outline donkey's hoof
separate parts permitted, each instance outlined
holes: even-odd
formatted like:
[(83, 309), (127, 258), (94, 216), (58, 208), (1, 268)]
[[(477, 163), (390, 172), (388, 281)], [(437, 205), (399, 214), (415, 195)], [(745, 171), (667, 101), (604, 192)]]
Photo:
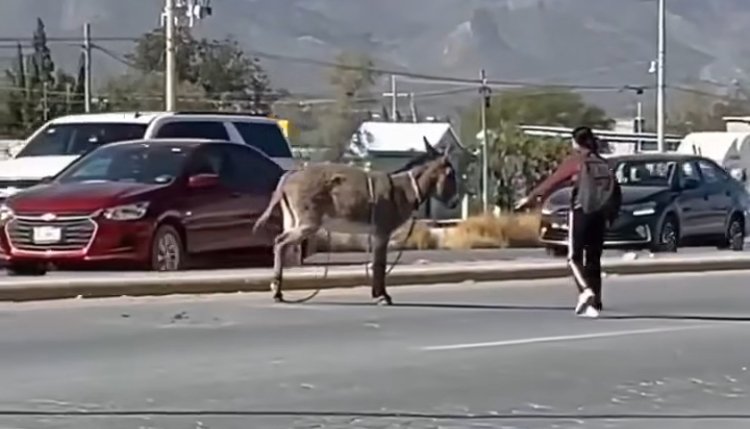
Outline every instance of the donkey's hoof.
[(377, 305), (382, 306), (389, 306), (393, 304), (391, 297), (387, 295), (385, 295), (374, 298), (374, 301)]
[(275, 303), (285, 303), (283, 295), (274, 295), (274, 297), (273, 298)]

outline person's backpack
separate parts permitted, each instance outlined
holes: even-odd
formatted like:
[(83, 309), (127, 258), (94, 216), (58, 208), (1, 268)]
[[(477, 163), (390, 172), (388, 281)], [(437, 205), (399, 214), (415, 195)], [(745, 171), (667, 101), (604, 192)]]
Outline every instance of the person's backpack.
[(580, 203), (582, 211), (587, 214), (599, 212), (603, 212), (607, 216), (608, 220), (613, 221), (620, 209), (621, 201), (620, 189), (614, 174), (606, 160), (597, 154), (591, 153), (584, 158), (578, 178), (578, 199)]

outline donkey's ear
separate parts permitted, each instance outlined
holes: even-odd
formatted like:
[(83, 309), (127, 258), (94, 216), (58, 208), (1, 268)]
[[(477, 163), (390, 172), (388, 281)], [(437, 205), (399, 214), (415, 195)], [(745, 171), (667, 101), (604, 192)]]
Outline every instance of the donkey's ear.
[(440, 155), (440, 154), (429, 142), (426, 137), (423, 136), (423, 142), (424, 140), (425, 147), (427, 154), (431, 157), (435, 157)]

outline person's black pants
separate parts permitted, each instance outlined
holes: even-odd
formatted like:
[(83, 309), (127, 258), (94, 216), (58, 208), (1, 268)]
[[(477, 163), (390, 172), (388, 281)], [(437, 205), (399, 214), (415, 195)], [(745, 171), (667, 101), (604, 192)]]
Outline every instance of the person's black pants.
[(596, 306), (601, 309), (602, 284), (601, 279), (601, 263), (606, 225), (605, 216), (601, 213), (584, 214), (579, 208), (571, 212), (569, 219), (569, 241), (568, 262), (571, 268), (577, 286), (580, 293), (587, 287), (596, 295)]

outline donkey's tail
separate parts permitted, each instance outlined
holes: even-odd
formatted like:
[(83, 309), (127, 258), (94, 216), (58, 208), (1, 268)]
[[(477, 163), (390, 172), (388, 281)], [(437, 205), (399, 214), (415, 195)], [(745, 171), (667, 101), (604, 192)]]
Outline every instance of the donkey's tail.
[(283, 188), (286, 180), (293, 171), (288, 171), (282, 175), (273, 194), (272, 193), (271, 199), (267, 207), (255, 223), (253, 227), (253, 231), (254, 233), (267, 222), (273, 212), (274, 209), (284, 197), (284, 192)]

